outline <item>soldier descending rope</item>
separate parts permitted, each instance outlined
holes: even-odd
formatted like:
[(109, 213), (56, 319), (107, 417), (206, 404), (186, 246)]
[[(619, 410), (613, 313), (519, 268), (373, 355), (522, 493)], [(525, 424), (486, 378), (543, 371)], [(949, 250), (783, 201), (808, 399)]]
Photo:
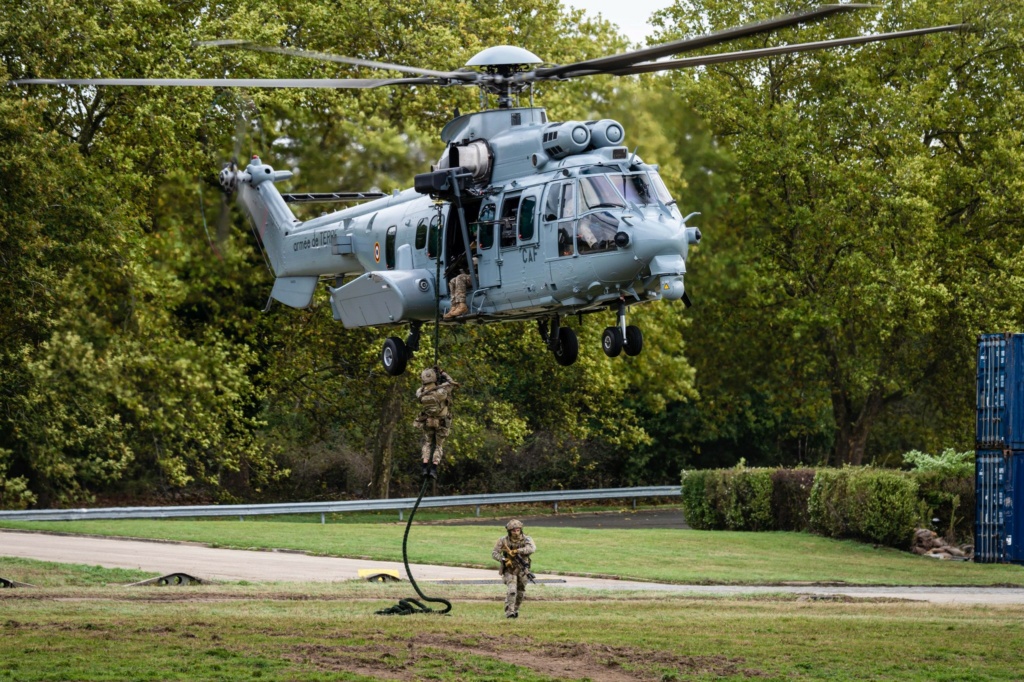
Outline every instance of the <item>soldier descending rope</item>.
[(507, 588), (505, 607), (506, 618), (518, 618), (518, 610), (525, 596), (527, 580), (533, 581), (534, 576), (531, 570), (531, 562), (529, 558), (536, 550), (536, 545), (530, 537), (523, 534), (523, 523), (514, 519), (506, 524), (507, 536), (500, 539), (496, 544), (492, 552), (492, 557), (500, 563), (499, 572)]
[(449, 434), (452, 421), (452, 413), (453, 391), (461, 385), (452, 379), (447, 373), (439, 368), (426, 368), (421, 374), (422, 386), (416, 390), (416, 396), (421, 406), (421, 411), (412, 424), (423, 431), (423, 439), (421, 449), (423, 469), (422, 476), (436, 478), (438, 466), (443, 455), (443, 444)]

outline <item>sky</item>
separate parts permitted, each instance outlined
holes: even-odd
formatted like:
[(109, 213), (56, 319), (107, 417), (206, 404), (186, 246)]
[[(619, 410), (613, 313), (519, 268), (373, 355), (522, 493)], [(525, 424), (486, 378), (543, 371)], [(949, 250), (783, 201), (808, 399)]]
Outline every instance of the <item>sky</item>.
[(620, 30), (634, 43), (645, 43), (645, 38), (654, 30), (646, 22), (654, 12), (674, 4), (671, 0), (563, 0), (564, 4), (586, 11), (590, 16), (595, 16), (599, 13), (606, 19), (619, 26)]

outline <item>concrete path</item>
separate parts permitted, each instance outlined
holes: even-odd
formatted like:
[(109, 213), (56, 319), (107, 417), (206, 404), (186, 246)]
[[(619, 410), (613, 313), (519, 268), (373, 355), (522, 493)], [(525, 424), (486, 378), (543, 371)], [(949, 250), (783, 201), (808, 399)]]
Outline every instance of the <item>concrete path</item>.
[[(201, 578), (232, 581), (329, 582), (357, 579), (359, 569), (396, 570), (407, 579), (402, 563), (311, 556), (287, 551), (255, 551), (219, 549), (197, 544), (157, 542), (7, 531), (0, 531), (0, 556), (18, 557), (63, 563), (95, 565), (111, 568), (128, 568), (163, 574), (182, 572)], [(677, 585), (538, 574), (540, 580), (564, 579), (563, 587), (610, 590), (629, 590), (698, 595), (736, 595), (794, 593), (815, 597), (846, 596), (857, 598), (894, 598), (952, 604), (1024, 604), (1024, 588), (805, 586), (729, 586)], [(497, 579), (496, 570), (411, 564), (414, 577), (419, 581), (493, 581)], [(17, 576), (3, 576), (17, 581)]]

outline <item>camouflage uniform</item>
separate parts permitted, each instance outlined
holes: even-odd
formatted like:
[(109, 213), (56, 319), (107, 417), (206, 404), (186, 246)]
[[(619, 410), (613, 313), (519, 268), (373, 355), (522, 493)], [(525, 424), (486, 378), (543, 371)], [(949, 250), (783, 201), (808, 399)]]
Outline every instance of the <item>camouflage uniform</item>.
[[(529, 558), (536, 550), (536, 546), (532, 539), (521, 532), (523, 525), (519, 520), (512, 520), (506, 525), (507, 535), (497, 542), (492, 552), (492, 558), (500, 563), (499, 572), (506, 586), (505, 614), (507, 618), (517, 618), (519, 608), (525, 596), (528, 568), (524, 569), (509, 557), (512, 551), (526, 558), (529, 567)], [(513, 533), (518, 529), (520, 533)]]
[[(467, 294), (472, 285), (472, 280), (468, 272), (466, 252), (462, 252), (459, 256), (453, 269), (459, 273), (448, 281), (451, 307), (444, 315), (444, 319), (451, 319), (468, 313), (469, 309), (466, 303)], [(475, 239), (470, 245), (469, 252), (474, 254), (473, 259), (474, 268), (478, 263), (478, 259), (475, 254), (477, 246)]]
[[(451, 307), (449, 311), (445, 316), (446, 318), (458, 316), (467, 312), (466, 300), (467, 292), (471, 285), (471, 276), (467, 273), (461, 273), (449, 281), (449, 288), (451, 299)], [(460, 312), (460, 308), (465, 308), (465, 310)]]
[[(422, 386), (416, 390), (416, 396), (422, 410), (413, 422), (414, 427), (424, 430), (421, 451), (424, 468), (424, 475), (428, 474), (427, 466), (432, 464), (429, 470), (430, 475), (436, 475), (436, 468), (440, 463), (443, 453), (443, 443), (449, 434), (452, 420), (452, 394), (459, 385), (445, 371), (428, 368), (421, 373)], [(444, 380), (438, 384), (438, 379)]]

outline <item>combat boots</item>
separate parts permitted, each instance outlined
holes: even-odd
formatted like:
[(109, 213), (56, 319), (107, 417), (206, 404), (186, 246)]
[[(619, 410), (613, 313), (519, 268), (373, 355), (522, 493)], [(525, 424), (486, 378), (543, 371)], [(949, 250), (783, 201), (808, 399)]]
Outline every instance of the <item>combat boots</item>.
[(448, 320), (457, 317), (467, 314), (469, 310), (465, 302), (460, 302), (453, 305), (449, 311), (444, 315), (444, 319)]
[(430, 465), (425, 461), (422, 465), (422, 469), (421, 474), (423, 478), (427, 478), (431, 473), (431, 469)]

